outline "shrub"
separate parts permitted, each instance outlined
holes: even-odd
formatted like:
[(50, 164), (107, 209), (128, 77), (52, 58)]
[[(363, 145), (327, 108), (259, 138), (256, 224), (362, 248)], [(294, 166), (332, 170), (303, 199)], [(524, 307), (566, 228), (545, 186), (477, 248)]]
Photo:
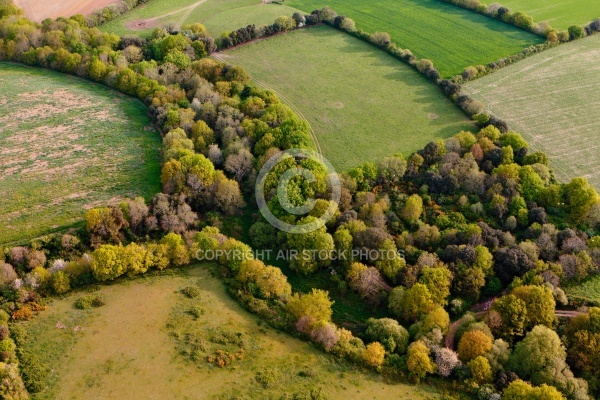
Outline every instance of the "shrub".
[(464, 80), (470, 80), (477, 76), (478, 72), (477, 68), (473, 67), (474, 66), (469, 66), (464, 69), (462, 73), (462, 76)]
[(102, 296), (98, 295), (91, 294), (83, 296), (77, 300), (74, 304), (75, 308), (84, 310), (86, 309), (99, 307), (104, 306), (105, 302)]
[(368, 339), (380, 342), (388, 352), (396, 352), (400, 354), (405, 354), (408, 344), (409, 335), (407, 330), (396, 321), (389, 318), (376, 319), (370, 318), (367, 322), (367, 326), (366, 335)]
[(3, 399), (20, 400), (24, 400), (29, 398), (22, 379), (19, 373), (17, 365), (11, 364), (0, 363), (0, 393)]
[(4, 340), (8, 338), (10, 333), (8, 327), (3, 325), (1, 326), (0, 327), (0, 340)]
[(10, 316), (6, 311), (2, 310), (0, 310), (0, 325), (5, 326), (7, 325), (10, 318)]
[(457, 353), (450, 349), (446, 348), (437, 348), (435, 351), (435, 361), (437, 366), (437, 370), (438, 374), (444, 377), (450, 376), (452, 372), (460, 363)]
[(62, 271), (57, 271), (52, 277), (52, 282), (51, 284), (53, 289), (56, 294), (64, 294), (70, 290), (70, 278), (66, 273)]
[(479, 384), (487, 383), (492, 380), (492, 372), (491, 368), (487, 359), (481, 356), (479, 356), (474, 359), (468, 362), (468, 366), (471, 371), (472, 376), (475, 382)]
[(258, 372), (255, 377), (256, 381), (260, 383), (265, 389), (274, 387), (277, 381), (278, 376), (275, 370), (269, 369), (264, 369)]
[(523, 29), (530, 30), (534, 27), (533, 18), (522, 12), (515, 12), (512, 16), (512, 22), (514, 25)]
[(381, 47), (386, 47), (390, 45), (391, 43), (391, 38), (389, 34), (385, 32), (374, 32), (370, 37), (370, 41), (374, 44)]
[(326, 351), (330, 351), (337, 343), (339, 340), (339, 336), (334, 325), (328, 322), (327, 324), (320, 326), (313, 330), (311, 336), (314, 342), (322, 346)]
[(369, 344), (366, 348), (362, 353), (362, 359), (365, 364), (372, 367), (379, 367), (383, 364), (385, 356), (385, 349), (378, 341), (373, 343)]
[(198, 305), (197, 305), (190, 308), (189, 313), (197, 319), (198, 318), (205, 314), (205, 309), (202, 307)]
[(419, 71), (419, 72), (424, 73), (429, 70), (434, 68), (433, 62), (431, 60), (427, 59), (422, 59), (417, 62), (416, 66)]
[(7, 338), (3, 340), (0, 340), (0, 352), (12, 352), (14, 351), (16, 347), (14, 342), (11, 338)]
[(581, 38), (585, 35), (585, 31), (582, 27), (577, 25), (574, 25), (568, 28), (568, 30), (569, 40), (575, 40)]
[(42, 391), (46, 386), (46, 382), (48, 375), (50, 372), (50, 368), (41, 362), (36, 355), (29, 352), (19, 350), (19, 365), (25, 386), (30, 393), (37, 393)]
[(199, 288), (191, 286), (188, 286), (181, 290), (181, 293), (185, 295), (187, 297), (191, 299), (196, 298), (200, 295), (201, 292)]

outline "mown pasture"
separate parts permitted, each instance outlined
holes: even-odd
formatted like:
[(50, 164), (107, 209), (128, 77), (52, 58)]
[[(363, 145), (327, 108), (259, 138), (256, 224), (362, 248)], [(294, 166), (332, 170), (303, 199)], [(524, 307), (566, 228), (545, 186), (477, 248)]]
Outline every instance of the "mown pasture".
[(0, 192), (0, 243), (19, 241), (69, 227), (83, 220), (85, 210), (127, 197), (151, 197), (160, 190), (160, 135), (154, 128), (143, 103), (86, 81), (49, 71), (2, 63), (0, 69)]
[(327, 6), (356, 21), (356, 27), (370, 33), (379, 32), (387, 32), (398, 46), (404, 49), (408, 48), (419, 58), (431, 59), (444, 77), (461, 73), (464, 68), (470, 65), (487, 64), (500, 58), (520, 52), (525, 47), (542, 42), (541, 38), (507, 24), (437, 0), (398, 0), (394, 1), (376, 0), (366, 2), (361, 0), (290, 0), (287, 4), (307, 12)]
[(101, 29), (121, 36), (131, 34), (148, 37), (155, 28), (173, 24), (177, 26), (199, 22), (205, 25), (209, 33), (214, 37), (218, 37), (225, 31), (231, 31), (252, 24), (272, 24), (275, 19), (282, 15), (291, 16), (296, 10), (286, 6), (277, 4), (265, 4), (259, 0), (154, 0), (103, 25)]
[[(80, 399), (121, 398), (138, 399), (161, 398), (197, 399), (268, 398), (319, 393), (329, 399), (404, 399), (411, 400), (435, 398), (436, 390), (425, 386), (416, 387), (400, 384), (387, 385), (381, 376), (336, 360), (307, 343), (271, 328), (246, 311), (228, 295), (223, 284), (211, 275), (210, 266), (204, 265), (180, 271), (168, 271), (160, 275), (151, 275), (97, 288), (93, 293), (104, 298), (105, 306), (86, 310), (76, 310), (72, 304), (86, 292), (77, 292), (51, 302), (49, 309), (22, 325), (26, 332), (25, 351), (37, 354), (42, 368), (51, 366), (44, 378), (48, 388), (33, 397), (38, 400), (59, 398)], [(243, 356), (222, 369), (207, 360), (219, 350), (239, 353), (239, 348), (244, 348)], [(198, 288), (199, 296), (192, 298), (185, 297), (180, 291), (189, 286)], [(190, 343), (194, 344), (194, 357), (189, 357)]]
[(536, 22), (549, 22), (552, 27), (563, 30), (572, 25), (583, 25), (600, 16), (600, 2), (593, 0), (502, 0), (499, 3), (508, 8), (513, 12), (522, 11), (533, 17)]
[(533, 148), (546, 152), (560, 180), (566, 181), (579, 176), (585, 176), (596, 188), (600, 188), (600, 145), (598, 138), (600, 103), (596, 101), (597, 83), (600, 78), (600, 34), (566, 44), (531, 57), (470, 83), (465, 86), (465, 90), (476, 99), (481, 100), (494, 113), (508, 122), (513, 129), (523, 134)]
[(344, 170), (366, 161), (379, 162), (383, 157), (401, 153), (406, 155), (421, 148), (430, 141), (451, 136), (461, 130), (472, 128), (471, 123), (438, 89), (410, 67), (370, 45), (327, 26), (319, 26), (291, 32), (221, 53), (216, 57), (235, 65), (242, 65), (260, 84), (276, 91), (285, 101), (294, 105), (306, 118), (314, 130), (324, 155), (337, 168)]

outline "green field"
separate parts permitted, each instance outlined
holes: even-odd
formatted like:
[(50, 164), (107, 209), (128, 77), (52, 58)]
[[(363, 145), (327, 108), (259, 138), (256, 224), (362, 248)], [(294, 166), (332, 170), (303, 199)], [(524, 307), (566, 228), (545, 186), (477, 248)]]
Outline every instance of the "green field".
[[(105, 298), (106, 306), (89, 310), (76, 310), (72, 304), (85, 293), (74, 293), (63, 299), (53, 301), (48, 310), (23, 325), (27, 333), (24, 349), (38, 355), (42, 364), (52, 368), (46, 379), (48, 388), (33, 399), (229, 399), (234, 398), (277, 399), (299, 393), (306, 394), (311, 390), (322, 390), (328, 399), (400, 399), (413, 400), (434, 398), (435, 390), (429, 387), (413, 387), (401, 384), (386, 385), (381, 376), (336, 360), (309, 344), (268, 327), (258, 318), (248, 313), (229, 297), (223, 284), (211, 275), (208, 265), (181, 271), (168, 271), (164, 274), (139, 278), (100, 288), (95, 293)], [(220, 369), (206, 360), (217, 350), (236, 352), (245, 348), (243, 360), (238, 360), (229, 366)], [(182, 350), (190, 350), (182, 343), (194, 339), (199, 353), (193, 360)], [(187, 286), (197, 286), (201, 295), (190, 300), (179, 291)], [(196, 318), (187, 312), (192, 306), (203, 310), (203, 314)], [(231, 337), (231, 333), (244, 344), (236, 343), (236, 339), (227, 344), (222, 341), (222, 337)], [(259, 376), (272, 376), (274, 381), (265, 383)]]
[(572, 25), (583, 25), (600, 16), (600, 2), (596, 0), (502, 0), (498, 2), (512, 11), (523, 11), (533, 17), (535, 22), (541, 22), (546, 21), (550, 23), (552, 27), (563, 30)]
[(572, 298), (583, 301), (600, 306), (600, 276), (595, 276), (590, 278), (584, 282), (576, 286), (566, 289), (568, 296)]
[(366, 2), (361, 0), (290, 0), (287, 4), (307, 12), (326, 6), (330, 7), (337, 12), (355, 20), (357, 27), (370, 33), (379, 32), (388, 32), (399, 47), (409, 49), (419, 58), (427, 58), (432, 60), (444, 77), (461, 73), (465, 66), (485, 64), (518, 52), (528, 46), (542, 42), (541, 38), (503, 23), (461, 8), (436, 0), (398, 0), (394, 1), (376, 0)]
[(597, 61), (600, 55), (600, 35), (595, 35), (590, 37), (563, 45), (534, 56), (470, 83), (465, 86), (465, 90), (475, 98), (484, 102), (492, 112), (508, 122), (513, 129), (523, 134), (532, 147), (547, 153), (559, 178), (564, 182), (579, 176), (585, 177), (600, 190), (600, 145), (598, 138), (600, 103), (596, 101), (597, 83), (600, 79), (600, 68)]
[(44, 70), (2, 63), (0, 67), (0, 196), (0, 244), (34, 237), (67, 227), (82, 221), (85, 209), (126, 197), (142, 196), (150, 197), (160, 190), (160, 136), (153, 126), (143, 103), (87, 81)]
[(273, 4), (262, 4), (260, 0), (206, 0), (202, 1), (194, 0), (153, 0), (148, 3), (102, 26), (102, 30), (120, 35), (134, 34), (145, 37), (149, 36), (156, 27), (161, 27), (171, 23), (180, 26), (197, 22), (204, 24), (210, 34), (214, 37), (220, 36), (223, 31), (230, 31), (252, 24), (272, 24), (276, 18), (282, 15), (291, 16), (296, 10), (283, 5)]
[(357, 165), (364, 161), (376, 162), (387, 156), (397, 153), (409, 154), (421, 148), (431, 140), (448, 137), (472, 126), (467, 119), (438, 89), (409, 67), (374, 47), (351, 36), (325, 26), (320, 26), (292, 32), (222, 53), (218, 57), (230, 63), (244, 66), (252, 76), (265, 85), (273, 89), (288, 102), (296, 106), (306, 118), (314, 130), (323, 153), (335, 167), (343, 170)]

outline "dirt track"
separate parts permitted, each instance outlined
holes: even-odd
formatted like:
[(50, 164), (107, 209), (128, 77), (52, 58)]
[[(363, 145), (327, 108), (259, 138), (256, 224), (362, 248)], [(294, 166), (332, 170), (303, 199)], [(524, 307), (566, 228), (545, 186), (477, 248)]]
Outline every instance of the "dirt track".
[(62, 16), (67, 17), (77, 14), (89, 15), (95, 10), (116, 2), (116, 0), (63, 0), (59, 1), (39, 0), (14, 0), (16, 5), (24, 9), (28, 18), (37, 22), (40, 22), (47, 18), (55, 19)]
[(184, 15), (180, 18), (176, 24), (177, 26), (181, 26), (189, 16), (195, 8), (207, 1), (208, 0), (201, 0), (191, 5), (175, 10), (162, 15), (157, 16), (152, 18), (132, 21), (126, 24), (127, 28), (131, 30), (139, 30), (158, 27), (160, 25), (161, 19), (178, 14), (184, 11), (186, 11)]

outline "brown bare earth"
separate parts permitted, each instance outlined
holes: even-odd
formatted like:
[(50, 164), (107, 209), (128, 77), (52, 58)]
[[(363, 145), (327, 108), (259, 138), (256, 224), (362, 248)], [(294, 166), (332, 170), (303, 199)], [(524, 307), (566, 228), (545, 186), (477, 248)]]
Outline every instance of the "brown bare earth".
[(67, 17), (77, 14), (89, 15), (94, 11), (116, 2), (116, 0), (62, 0), (58, 1), (46, 0), (15, 0), (15, 4), (25, 10), (27, 17), (37, 22), (40, 22), (47, 18), (55, 19), (62, 16)]

